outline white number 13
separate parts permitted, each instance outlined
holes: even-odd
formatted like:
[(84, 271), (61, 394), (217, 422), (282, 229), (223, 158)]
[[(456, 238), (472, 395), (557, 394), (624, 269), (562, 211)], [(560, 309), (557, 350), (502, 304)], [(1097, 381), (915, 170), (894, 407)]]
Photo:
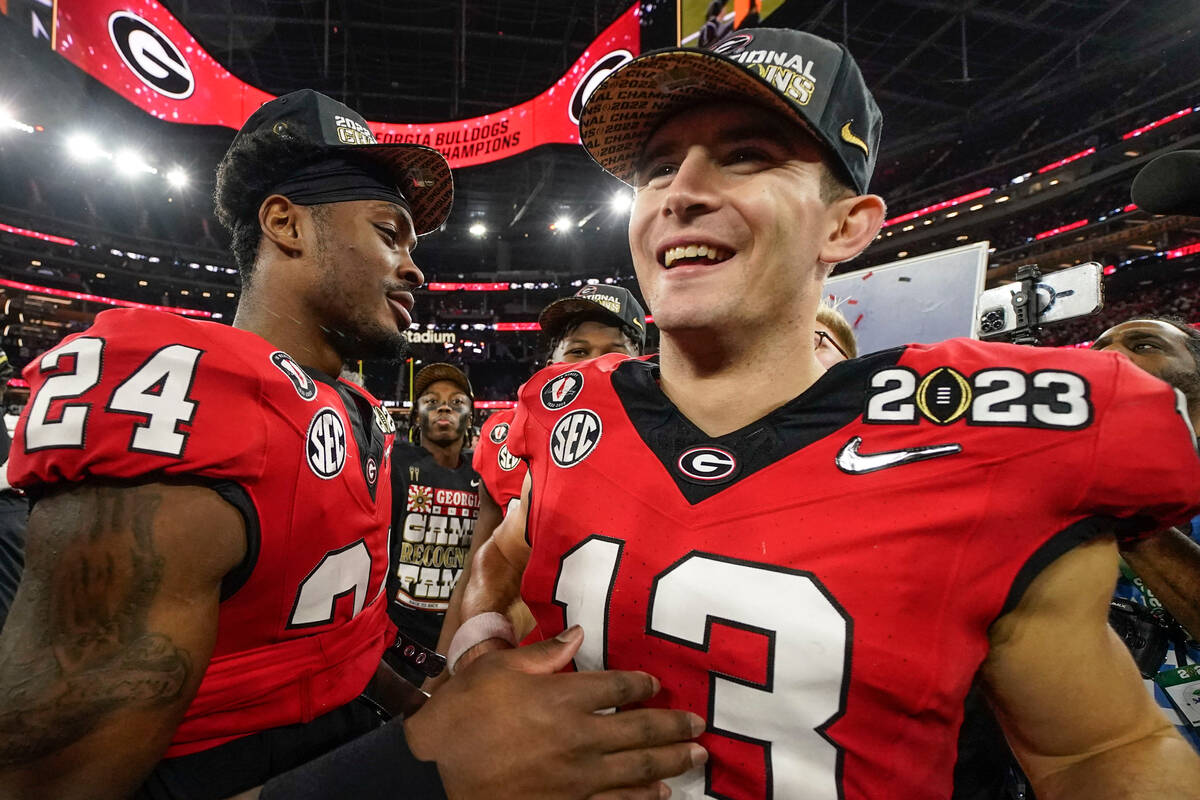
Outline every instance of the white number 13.
[[(710, 665), (710, 730), (715, 733), (764, 743), (768, 759), (766, 797), (822, 800), (838, 798), (838, 746), (823, 731), (842, 714), (849, 667), (848, 617), (811, 575), (770, 565), (730, 560), (702, 553), (691, 553), (656, 577), (651, 584), (648, 633), (707, 653), (714, 622), (757, 631), (770, 638), (766, 684), (721, 677), (722, 665)], [(606, 668), (608, 606), (623, 543), (604, 537), (591, 537), (563, 557), (555, 591), (555, 601), (564, 607), (567, 625), (581, 623), (590, 634), (575, 661), (578, 669)], [(699, 769), (668, 782), (678, 798), (708, 797), (704, 769)]]

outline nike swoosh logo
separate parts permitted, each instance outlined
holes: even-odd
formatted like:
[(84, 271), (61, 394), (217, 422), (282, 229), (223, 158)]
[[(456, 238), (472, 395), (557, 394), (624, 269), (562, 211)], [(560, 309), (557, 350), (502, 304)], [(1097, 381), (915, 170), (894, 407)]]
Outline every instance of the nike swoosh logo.
[(962, 446), (956, 443), (916, 447), (876, 453), (860, 453), (859, 448), (863, 438), (856, 436), (848, 441), (837, 454), (835, 461), (839, 469), (849, 474), (864, 474), (905, 464), (932, 459), (961, 452)]
[(869, 151), (867, 143), (851, 131), (851, 122), (846, 122), (841, 129), (841, 138), (846, 142), (861, 149), (865, 154), (869, 156)]
[(471, 483), (470, 484), (471, 488), (475, 488), (479, 486), (480, 484), (480, 480), (478, 479), (474, 479), (469, 482)]

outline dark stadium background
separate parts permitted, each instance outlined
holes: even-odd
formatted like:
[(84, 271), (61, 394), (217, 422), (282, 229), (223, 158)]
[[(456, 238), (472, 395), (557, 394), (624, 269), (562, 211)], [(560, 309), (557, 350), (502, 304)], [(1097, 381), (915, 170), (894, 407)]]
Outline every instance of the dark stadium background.
[[(1200, 5), (1190, 0), (977, 0), (791, 0), (771, 19), (848, 43), (885, 113), (884, 140), (872, 188), (889, 202), (889, 225), (850, 270), (985, 239), (992, 243), (989, 286), (1012, 276), (1016, 266), (1033, 261), (1048, 271), (1095, 259), (1105, 265), (1107, 308), (1099, 315), (1048, 330), (1048, 344), (1082, 342), (1130, 313), (1176, 313), (1199, 322), (1200, 219), (1152, 216), (1130, 205), (1129, 186), (1138, 169), (1159, 153), (1200, 143)], [(223, 232), (211, 213), (212, 172), (234, 131), (163, 123), (140, 111), (30, 37), (25, 25), (0, 16), (0, 264), (3, 346), (18, 368), (110, 306), (72, 293), (194, 309), (231, 320), (239, 286)], [(527, 100), (553, 84), (628, 3), (611, 0), (440, 0), (402, 4), (378, 0), (166, 0), (165, 5), (217, 60), (239, 78), (274, 95), (309, 86), (341, 99), (374, 121), (443, 121), (495, 112)], [(416, 316), (422, 327), (455, 334), (457, 344), (415, 343), (415, 359), (463, 362), (482, 400), (509, 401), (542, 354), (537, 332), (511, 329), (534, 321), (541, 306), (589, 280), (634, 286), (625, 240), (626, 213), (612, 203), (624, 191), (577, 147), (555, 144), (486, 166), (457, 170), (455, 207), (443, 231), (422, 241), (416, 257), (430, 282), (506, 284), (502, 291), (421, 291)], [(131, 149), (160, 174), (121, 175), (108, 164), (81, 164), (68, 153), (67, 141), (83, 131), (111, 151)], [(675, 24), (673, 3), (644, 3), (643, 50), (671, 43)], [(404, 396), (403, 364), (364, 364), (368, 389), (390, 401)], [(182, 170), (187, 184), (176, 187), (165, 177)], [(24, 235), (14, 228), (50, 234), (60, 242)], [(22, 401), (19, 382), (9, 393), (9, 405)]]

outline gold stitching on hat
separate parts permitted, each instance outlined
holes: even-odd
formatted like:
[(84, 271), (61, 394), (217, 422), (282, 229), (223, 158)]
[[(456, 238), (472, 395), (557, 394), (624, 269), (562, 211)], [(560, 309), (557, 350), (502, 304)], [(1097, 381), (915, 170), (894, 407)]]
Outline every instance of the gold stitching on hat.
[(272, 128), (272, 132), (280, 136), (285, 135), (288, 127), (286, 121), (279, 121), (274, 124)]
[(846, 142), (861, 149), (869, 157), (870, 156), (868, 145), (851, 131), (851, 125), (853, 120), (845, 123), (840, 132), (842, 139)]

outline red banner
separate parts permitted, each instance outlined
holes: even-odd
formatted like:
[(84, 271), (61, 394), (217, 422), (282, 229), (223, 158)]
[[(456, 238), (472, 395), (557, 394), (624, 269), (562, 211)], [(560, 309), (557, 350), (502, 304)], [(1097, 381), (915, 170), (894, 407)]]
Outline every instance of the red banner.
[[(236, 129), (258, 106), (274, 97), (234, 77), (211, 57), (168, 10), (154, 0), (58, 0), (50, 38), (55, 51), (148, 113), (167, 121), (190, 124), (220, 125)], [(379, 142), (414, 142), (434, 147), (445, 154), (453, 168), (495, 161), (549, 143), (578, 143), (578, 113), (584, 99), (609, 72), (640, 53), (639, 8), (636, 3), (600, 34), (568, 71), (552, 87), (520, 105), (485, 116), (434, 124), (369, 123)]]

